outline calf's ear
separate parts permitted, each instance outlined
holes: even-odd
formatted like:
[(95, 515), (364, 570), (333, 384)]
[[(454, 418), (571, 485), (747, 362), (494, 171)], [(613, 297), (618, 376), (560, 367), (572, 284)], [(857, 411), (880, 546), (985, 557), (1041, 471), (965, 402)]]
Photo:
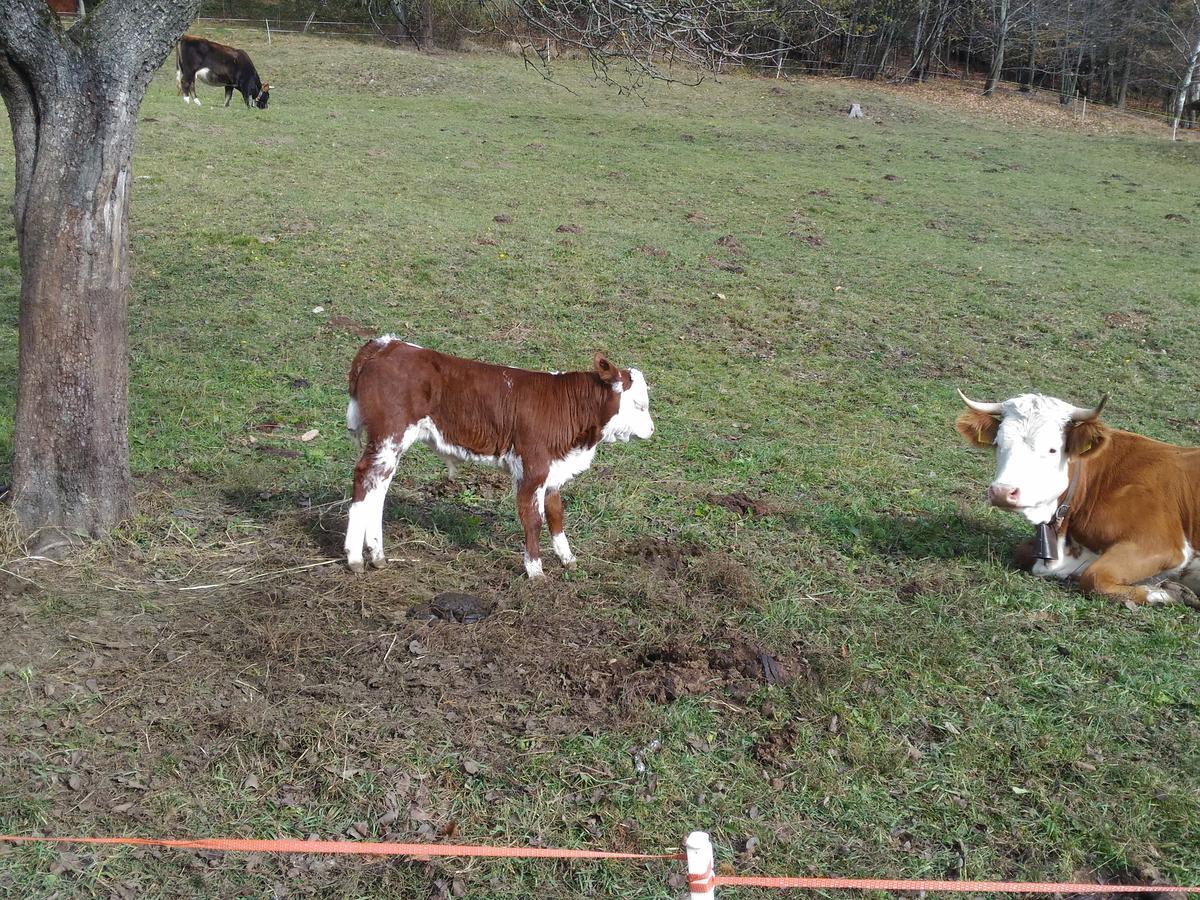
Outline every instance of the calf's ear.
[(1109, 429), (1103, 423), (1095, 420), (1075, 424), (1067, 430), (1065, 451), (1070, 458), (1077, 458), (1092, 455), (1102, 450), (1107, 444), (1109, 440)]
[(991, 415), (974, 410), (969, 410), (960, 414), (957, 419), (955, 425), (960, 434), (972, 445), (980, 447), (989, 447), (994, 445), (1000, 423), (998, 419)]
[(594, 357), (594, 369), (598, 376), (604, 381), (611, 384), (620, 380), (621, 374), (619, 368), (613, 365), (604, 355), (601, 351), (596, 351)]

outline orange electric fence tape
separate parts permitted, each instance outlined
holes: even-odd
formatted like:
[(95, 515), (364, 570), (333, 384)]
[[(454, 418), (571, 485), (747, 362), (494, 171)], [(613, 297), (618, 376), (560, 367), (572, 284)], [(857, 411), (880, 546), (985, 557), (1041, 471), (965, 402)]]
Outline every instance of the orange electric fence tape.
[[(358, 855), (366, 856), (540, 858), (647, 860), (685, 860), (685, 853), (654, 854), (551, 848), (456, 845), (385, 842), (315, 841), (292, 839), (241, 839), (237, 838), (171, 839), (129, 837), (40, 837), (0, 835), (0, 843), (76, 843), (106, 845), (149, 846), (196, 850)], [(717, 875), (710, 869), (702, 875), (688, 875), (688, 884), (692, 891), (704, 891), (723, 886), (736, 886), (787, 889), (848, 889), (863, 890), (1028, 893), (1200, 893), (1200, 886), (1191, 887), (1042, 882), (956, 881), (811, 877), (730, 876)]]
[(167, 847), (194, 850), (364, 855), (391, 855), (421, 857), (445, 856), (452, 857), (545, 858), (600, 859), (659, 859), (682, 860), (686, 858), (683, 854), (649, 854), (552, 848), (520, 847), (496, 847), (480, 845), (455, 845), (387, 842), (313, 841), (294, 839), (240, 839), (236, 838), (172, 839), (126, 837), (25, 837), (0, 835), (0, 843), (73, 843)]

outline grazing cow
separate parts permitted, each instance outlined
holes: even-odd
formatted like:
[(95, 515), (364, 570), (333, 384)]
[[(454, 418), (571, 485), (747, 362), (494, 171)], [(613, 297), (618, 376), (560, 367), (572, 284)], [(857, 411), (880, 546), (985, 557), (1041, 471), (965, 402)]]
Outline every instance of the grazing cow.
[(185, 35), (180, 39), (177, 49), (177, 86), (187, 104), (195, 100), (197, 107), (202, 103), (194, 91), (197, 78), (210, 86), (225, 87), (225, 107), (228, 107), (235, 87), (241, 94), (248, 108), (252, 100), (258, 109), (266, 109), (269, 101), (269, 85), (262, 82), (249, 56), (245, 51), (192, 35)]
[[(1038, 527), (1034, 539), (1017, 546), (1016, 565), (1040, 576), (1077, 579), (1085, 589), (1119, 599), (1129, 606), (1183, 601), (1196, 606), (1196, 591), (1200, 591), (1200, 563), (1194, 554), (1200, 543), (1200, 449), (1179, 447), (1108, 427), (1098, 418), (1105, 401), (1093, 408), (1081, 408), (1041, 394), (1025, 394), (1000, 403), (974, 402), (960, 393), (969, 410), (958, 417), (956, 428), (971, 444), (997, 449), (997, 474), (987, 493), (992, 505), (1019, 512)], [(1168, 579), (1149, 586), (1139, 582)]]
[(592, 372), (542, 373), (456, 358), (384, 335), (366, 344), (357, 353), (349, 373), (348, 429), (361, 440), (365, 430), (366, 446), (356, 468), (345, 546), (349, 569), (362, 573), (364, 540), (372, 566), (386, 565), (382, 541), (384, 499), (400, 456), (416, 441), (424, 442), (447, 463), (452, 478), (458, 461), (478, 462), (507, 470), (513, 478), (519, 516), (525, 530), (525, 568), (530, 579), (543, 575), (539, 541), (543, 518), (547, 519), (555, 553), (566, 567), (576, 562), (563, 530), (562, 485), (591, 466), (598, 443), (650, 438), (654, 431), (645, 379), (638, 369), (619, 369), (597, 351)]

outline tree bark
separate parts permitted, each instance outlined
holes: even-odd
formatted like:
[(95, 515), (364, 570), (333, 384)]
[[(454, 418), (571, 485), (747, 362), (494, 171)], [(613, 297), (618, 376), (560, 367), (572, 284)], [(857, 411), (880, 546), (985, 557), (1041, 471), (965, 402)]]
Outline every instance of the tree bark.
[(109, 0), (66, 31), (40, 0), (0, 0), (0, 89), (9, 112), (17, 161), (13, 208), (22, 275), (19, 321), (18, 383), (13, 466), (13, 506), (22, 529), (44, 545), (79, 535), (95, 536), (129, 514), (132, 500), (128, 458), (127, 261), (131, 158), (138, 107), (155, 71), (194, 15), (200, 1), (161, 5), (152, 0)]

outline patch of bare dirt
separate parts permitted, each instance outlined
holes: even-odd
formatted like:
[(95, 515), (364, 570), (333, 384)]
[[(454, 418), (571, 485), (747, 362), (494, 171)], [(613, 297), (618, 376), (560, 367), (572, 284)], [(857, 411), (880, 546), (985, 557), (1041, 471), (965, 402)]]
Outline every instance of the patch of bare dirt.
[(706, 257), (706, 261), (713, 267), (719, 270), (735, 274), (745, 274), (746, 268), (742, 265), (736, 262), (721, 260), (714, 257)]
[(665, 249), (649, 244), (643, 244), (635, 247), (635, 251), (644, 255), (659, 259), (664, 259), (670, 254)]
[(581, 234), (583, 230), (582, 226), (572, 223), (562, 224), (555, 229), (557, 233), (577, 234)]
[(767, 516), (774, 512), (772, 505), (767, 501), (760, 498), (755, 498), (741, 491), (724, 494), (711, 493), (705, 496), (709, 502), (723, 507), (741, 515)]
[(787, 684), (797, 675), (798, 667), (789, 658), (758, 646), (737, 635), (713, 633), (693, 644), (681, 639), (659, 646), (644, 647), (633, 652), (594, 664), (583, 663), (563, 675), (578, 684), (580, 691), (605, 705), (614, 703), (625, 709), (645, 703), (667, 703), (685, 696), (709, 693), (721, 693), (743, 703), (763, 685)]
[(347, 332), (362, 338), (374, 338), (378, 333), (375, 329), (362, 325), (343, 315), (334, 315), (326, 322), (324, 327), (329, 330), (338, 330)]
[(1144, 331), (1148, 326), (1148, 319), (1140, 313), (1134, 312), (1118, 312), (1109, 313), (1104, 316), (1104, 321), (1107, 327), (1139, 331)]
[(731, 254), (738, 255), (744, 254), (745, 250), (743, 246), (736, 236), (729, 234), (717, 239), (716, 244), (721, 247), (729, 251)]

